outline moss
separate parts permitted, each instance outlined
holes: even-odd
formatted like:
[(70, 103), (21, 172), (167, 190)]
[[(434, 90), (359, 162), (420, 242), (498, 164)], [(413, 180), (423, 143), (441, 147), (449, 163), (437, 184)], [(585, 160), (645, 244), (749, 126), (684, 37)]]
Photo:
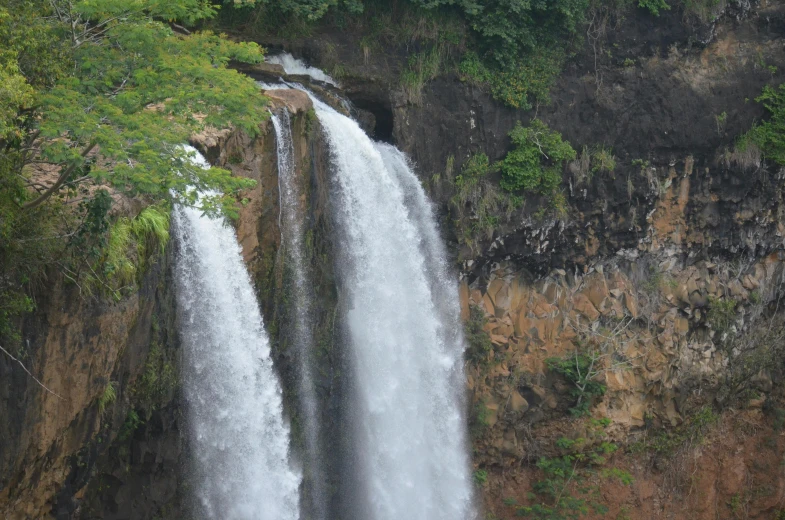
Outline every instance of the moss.
[(146, 411), (148, 415), (159, 408), (164, 402), (170, 393), (177, 385), (178, 380), (176, 368), (166, 356), (163, 350), (158, 342), (153, 342), (142, 372), (133, 385), (132, 394), (140, 409)]

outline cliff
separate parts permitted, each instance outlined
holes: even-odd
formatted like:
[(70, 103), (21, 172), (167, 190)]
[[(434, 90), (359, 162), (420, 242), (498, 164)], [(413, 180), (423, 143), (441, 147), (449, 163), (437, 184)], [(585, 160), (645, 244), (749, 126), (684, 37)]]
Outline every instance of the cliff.
[[(269, 47), (283, 46), (319, 66), (342, 63), (341, 92), (352, 101), (355, 115), (376, 138), (393, 142), (411, 156), (442, 217), (442, 230), (455, 258), (469, 340), (467, 363), (475, 478), (489, 518), (511, 518), (536, 505), (572, 497), (597, 518), (777, 518), (785, 506), (785, 484), (779, 467), (783, 452), (782, 348), (785, 331), (780, 303), (785, 266), (782, 171), (753, 154), (741, 154), (733, 145), (766, 111), (753, 101), (764, 85), (780, 83), (785, 65), (782, 38), (785, 7), (773, 2), (751, 5), (739, 1), (705, 24), (673, 11), (655, 19), (639, 13), (624, 19), (608, 13), (553, 86), (551, 103), (526, 112), (504, 108), (479, 87), (450, 71), (428, 82), (415, 100), (398, 83), (407, 58), (398, 50), (363, 53), (359, 34), (325, 28), (308, 37), (264, 40)], [(0, 361), (0, 517), (18, 518), (180, 518), (186, 515), (187, 478), (180, 459), (188, 444), (178, 389), (178, 343), (170, 266), (176, 253), (170, 245), (140, 280), (136, 291), (120, 301), (88, 297), (61, 278), (37, 291), (38, 307), (22, 324), (25, 366), (50, 390), (43, 389), (10, 358)], [(229, 130), (195, 136), (194, 142), (212, 162), (258, 182), (245, 195), (236, 228), (262, 306), (293, 427), (295, 448), (304, 443), (298, 424), (296, 372), (286, 325), (292, 310), (287, 298), (288, 272), (280, 245), (278, 181), (272, 127), (265, 122), (257, 139)], [(307, 97), (289, 92), (270, 92), (274, 108), (290, 110), (306, 228), (308, 261), (316, 277), (318, 366), (315, 370), (325, 439), (336, 439), (346, 410), (341, 401), (349, 383), (341, 378), (346, 361), (340, 349), (342, 303), (332, 266), (341, 243), (330, 220), (328, 156)], [(555, 211), (543, 197), (527, 196), (524, 206), (498, 216), (490, 233), (462, 239), (453, 204), (454, 178), (471, 155), (481, 151), (497, 161), (509, 150), (509, 130), (537, 115), (581, 152), (563, 171), (565, 206)], [(333, 513), (342, 512), (341, 461), (351, 454), (351, 439), (344, 438), (336, 451), (325, 455)], [(590, 155), (601, 148), (612, 155), (615, 167), (592, 172)], [(548, 468), (567, 461), (567, 477), (555, 478)], [(539, 484), (550, 477), (558, 496), (548, 495)]]

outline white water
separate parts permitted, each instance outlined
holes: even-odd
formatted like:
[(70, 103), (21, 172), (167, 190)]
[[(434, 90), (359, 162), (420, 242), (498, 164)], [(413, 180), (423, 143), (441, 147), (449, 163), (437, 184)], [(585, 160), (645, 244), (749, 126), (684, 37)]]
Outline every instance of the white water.
[[(299, 516), (298, 490), (302, 476), (289, 465), (289, 429), (283, 418), (281, 387), (273, 370), (269, 344), (256, 298), (233, 230), (221, 219), (207, 218), (198, 209), (176, 206), (173, 212), (173, 223), (179, 249), (176, 265), (178, 308), (184, 365), (183, 376), (193, 463), (192, 483), (200, 511), (200, 517), (225, 520), (297, 520)], [(199, 164), (206, 168), (207, 162), (199, 156)]]
[(298, 380), (299, 400), (305, 444), (305, 455), (311, 520), (320, 520), (326, 517), (325, 478), (323, 474), (322, 451), (319, 441), (320, 429), (318, 407), (311, 367), (314, 344), (312, 332), (314, 325), (311, 316), (313, 307), (309, 284), (312, 278), (304, 258), (303, 227), (304, 210), (301, 206), (301, 190), (297, 180), (289, 111), (284, 109), (271, 116), (276, 135), (278, 175), (280, 198), (280, 224), (283, 250), (291, 271), (293, 319), (291, 326), (294, 348), (298, 361)]
[(277, 55), (266, 57), (265, 60), (269, 63), (278, 64), (283, 67), (286, 74), (293, 75), (306, 75), (316, 80), (330, 84), (337, 87), (338, 83), (331, 77), (318, 68), (309, 66), (299, 59), (295, 58), (289, 53), (282, 53)]
[(329, 143), (338, 186), (337, 219), (346, 239), (345, 261), (340, 264), (345, 292), (349, 292), (347, 318), (353, 358), (356, 395), (359, 472), (369, 520), (454, 520), (474, 518), (466, 426), (463, 410), (462, 340), (459, 331), (457, 304), (457, 287), (448, 274), (446, 259), (427, 198), (402, 154), (390, 146), (373, 143), (355, 122), (312, 97), (316, 111)]

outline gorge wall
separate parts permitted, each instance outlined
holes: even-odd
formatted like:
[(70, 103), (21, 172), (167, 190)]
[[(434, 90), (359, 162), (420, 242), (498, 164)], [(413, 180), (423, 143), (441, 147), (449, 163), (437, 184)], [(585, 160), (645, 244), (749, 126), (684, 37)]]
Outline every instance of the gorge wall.
[[(420, 101), (408, 99), (396, 82), (406, 58), (395, 51), (363, 55), (356, 34), (324, 30), (306, 39), (273, 39), (263, 43), (284, 48), (322, 68), (337, 60), (343, 64), (342, 90), (370, 133), (407, 151), (443, 218), (442, 227), (461, 277), (461, 306), (470, 336), (467, 363), (476, 482), (488, 518), (513, 518), (534, 500), (528, 495), (544, 477), (536, 462), (588, 453), (607, 442), (619, 447), (597, 467), (622, 469), (633, 477), (630, 485), (597, 471), (584, 477), (600, 494), (591, 499), (609, 509), (597, 518), (777, 518), (785, 508), (782, 371), (783, 205), (783, 174), (778, 168), (737, 152), (733, 144), (765, 111), (753, 101), (764, 85), (783, 80), (785, 5), (775, 2), (731, 4), (717, 21), (702, 24), (679, 13), (605, 20), (604, 31), (573, 58), (552, 90), (552, 103), (527, 112), (503, 108), (478, 87), (447, 73), (426, 84)], [(171, 279), (172, 243), (130, 296), (119, 302), (95, 301), (61, 279), (38, 290), (38, 309), (21, 323), (27, 356), (19, 359), (52, 391), (48, 393), (7, 357), (0, 358), (0, 515), (4, 518), (187, 518), (187, 476), (181, 469), (186, 445), (178, 383), (179, 357)], [(337, 288), (333, 262), (338, 241), (330, 218), (328, 154), (307, 96), (292, 91), (270, 92), (272, 107), (289, 109), (306, 225), (308, 261), (316, 279), (314, 319), (319, 361), (315, 376), (325, 437), (340, 446), (325, 456), (333, 515), (342, 514), (341, 491), (354, 485), (342, 479), (340, 461), (351, 455), (351, 439), (341, 437), (346, 361), (339, 348), (343, 299)], [(536, 114), (578, 148), (604, 146), (617, 157), (614, 171), (589, 174), (581, 156), (563, 172), (567, 209), (558, 213), (536, 196), (500, 221), (492, 234), (469, 244), (459, 238), (451, 211), (452, 180), (470, 155), (480, 151), (497, 160), (508, 150), (508, 131)], [(288, 272), (280, 250), (279, 201), (274, 135), (268, 121), (256, 139), (229, 130), (196, 136), (194, 142), (212, 162), (259, 182), (245, 197), (235, 228), (254, 280), (282, 380), (295, 446), (304, 442), (298, 423), (287, 297)], [(570, 359), (578, 347), (598, 357), (593, 376), (607, 388), (602, 395), (583, 394), (592, 417), (610, 419), (608, 425), (574, 417), (577, 384), (547, 360)], [(109, 385), (117, 392), (111, 403), (102, 399)]]

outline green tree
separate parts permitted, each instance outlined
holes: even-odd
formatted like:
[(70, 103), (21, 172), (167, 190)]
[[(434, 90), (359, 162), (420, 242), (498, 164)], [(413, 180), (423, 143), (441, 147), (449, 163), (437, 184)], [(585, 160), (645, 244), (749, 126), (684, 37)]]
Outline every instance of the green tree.
[(79, 268), (94, 271), (108, 244), (110, 191), (138, 197), (148, 204), (177, 202), (194, 205), (197, 197), (191, 187), (214, 193), (200, 201), (205, 211), (233, 213), (232, 193), (253, 183), (219, 168), (195, 168), (182, 145), (192, 135), (209, 127), (237, 127), (254, 136), (266, 115), (265, 100), (255, 82), (227, 67), (229, 61), (260, 62), (263, 50), (256, 44), (234, 42), (211, 32), (186, 29), (213, 17), (217, 9), (208, 0), (6, 0), (0, 10), (0, 342), (13, 337), (13, 317), (32, 308), (28, 287), (44, 274), (47, 265), (55, 262), (63, 275), (76, 280)]
[(528, 127), (518, 124), (510, 133), (513, 148), (500, 163), (502, 174), (501, 185), (503, 189), (513, 192), (522, 190), (538, 192), (543, 194), (552, 193), (556, 190), (561, 182), (564, 162), (575, 158), (576, 153), (569, 143), (564, 141), (558, 132), (550, 130), (546, 124), (538, 119), (533, 119)]

